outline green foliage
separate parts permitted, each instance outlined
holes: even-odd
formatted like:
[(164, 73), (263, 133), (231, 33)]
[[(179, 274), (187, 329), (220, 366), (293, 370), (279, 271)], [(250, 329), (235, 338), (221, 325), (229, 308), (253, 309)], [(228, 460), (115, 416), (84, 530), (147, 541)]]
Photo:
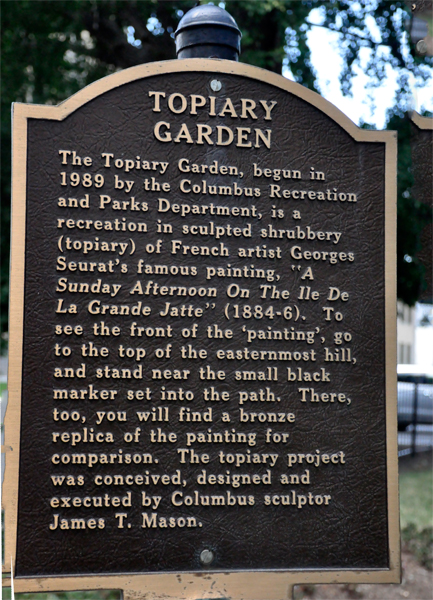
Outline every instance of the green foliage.
[(417, 300), (424, 287), (424, 267), (416, 256), (421, 249), (420, 239), (423, 228), (431, 221), (432, 215), (428, 205), (421, 203), (413, 198), (411, 189), (413, 185), (411, 144), (411, 124), (409, 118), (393, 115), (388, 124), (388, 129), (396, 130), (398, 134), (398, 156), (397, 205), (397, 294), (399, 298), (412, 307)]
[[(312, 2), (292, 2), (285, 0), (265, 0), (258, 2), (247, 0), (228, 0), (225, 4), (225, 8), (235, 19), (242, 31), (242, 52), (239, 60), (281, 74), (284, 61), (288, 51), (290, 55), (290, 63), (298, 68), (297, 81), (305, 83), (308, 78), (313, 88), (314, 78), (309, 68), (309, 51), (306, 41), (307, 30), (301, 29), (311, 11)], [(302, 54), (305, 64), (298, 59)]]
[[(2, 3), (1, 19), (2, 31), (2, 110), (1, 119), (2, 153), (1, 178), (2, 212), (0, 306), (2, 332), (7, 330), (8, 267), (10, 214), (10, 106), (13, 101), (47, 104), (57, 104), (91, 82), (120, 69), (147, 62), (176, 58), (173, 34), (183, 14), (197, 4), (194, 0), (15, 0)], [(431, 76), (431, 59), (419, 59), (405, 39), (404, 33), (409, 9), (404, 1), (374, 0), (334, 0), (320, 4), (309, 0), (227, 0), (225, 6), (243, 30), (241, 61), (281, 73), (283, 66), (291, 72), (295, 80), (312, 89), (317, 89), (317, 76), (311, 64), (307, 38), (309, 31), (316, 27), (324, 27), (335, 32), (338, 37), (338, 48), (344, 62), (341, 82), (343, 91), (350, 95), (352, 80), (357, 68), (361, 67), (369, 76), (371, 86), (379, 85), (385, 77), (388, 64), (398, 73), (399, 83), (393, 114), (402, 113), (407, 107), (412, 93), (408, 81), (409, 75), (421, 85)], [(411, 199), (406, 199), (399, 202), (399, 274), (399, 296), (411, 304), (417, 299), (423, 272), (416, 263), (407, 264), (400, 256), (402, 252), (412, 256), (419, 239), (420, 221), (424, 218)], [(311, 10), (319, 9), (320, 20), (311, 21)]]
[(432, 570), (433, 556), (433, 527), (427, 527), (419, 531), (413, 523), (411, 523), (402, 530), (402, 540), (404, 545), (417, 559), (421, 565), (430, 570)]
[(433, 553), (433, 473), (430, 467), (425, 470), (417, 471), (405, 471), (400, 474), (400, 515), (403, 546), (416, 557), (425, 568), (432, 569)]
[(423, 530), (424, 528), (433, 527), (433, 474), (430, 468), (422, 471), (407, 471), (400, 474), (400, 514), (402, 530), (410, 524), (414, 524), (418, 530)]

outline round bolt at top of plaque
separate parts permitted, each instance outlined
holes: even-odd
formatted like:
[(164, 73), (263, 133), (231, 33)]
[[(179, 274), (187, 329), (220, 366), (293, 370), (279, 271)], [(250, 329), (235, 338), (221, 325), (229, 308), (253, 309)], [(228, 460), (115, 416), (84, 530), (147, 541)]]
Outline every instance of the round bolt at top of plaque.
[(177, 59), (190, 58), (214, 58), (238, 61), (240, 52), (240, 46), (241, 32), (232, 16), (226, 10), (214, 5), (206, 4), (195, 7), (186, 13), (180, 21), (175, 34)]
[(416, 45), (416, 50), (418, 53), (419, 54), (423, 55), (427, 53), (428, 47), (426, 42), (425, 39), (422, 39), (418, 41)]

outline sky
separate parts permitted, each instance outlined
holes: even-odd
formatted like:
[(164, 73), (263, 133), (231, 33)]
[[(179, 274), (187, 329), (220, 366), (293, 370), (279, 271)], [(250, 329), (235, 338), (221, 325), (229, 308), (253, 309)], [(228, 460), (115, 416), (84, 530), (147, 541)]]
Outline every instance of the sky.
[[(353, 92), (351, 97), (343, 95), (340, 88), (339, 76), (342, 69), (343, 63), (338, 47), (342, 35), (320, 26), (321, 18), (320, 9), (314, 9), (309, 16), (309, 21), (318, 25), (312, 27), (308, 35), (308, 42), (311, 52), (312, 63), (318, 74), (318, 83), (320, 87), (321, 94), (335, 105), (358, 125), (362, 122), (373, 124), (378, 130), (386, 127), (386, 112), (394, 103), (396, 87), (397, 74), (388, 63), (386, 69), (387, 77), (379, 87), (368, 88), (369, 77), (358, 67), (358, 74), (353, 80)], [(407, 107), (418, 112), (423, 109), (433, 112), (433, 79), (430, 86), (422, 88), (416, 88), (416, 82), (412, 79), (412, 106)], [(364, 48), (361, 52), (361, 58), (365, 64), (368, 59), (368, 50)], [(288, 78), (293, 79), (290, 72), (286, 71), (282, 73)], [(372, 22), (371, 27), (375, 27)]]

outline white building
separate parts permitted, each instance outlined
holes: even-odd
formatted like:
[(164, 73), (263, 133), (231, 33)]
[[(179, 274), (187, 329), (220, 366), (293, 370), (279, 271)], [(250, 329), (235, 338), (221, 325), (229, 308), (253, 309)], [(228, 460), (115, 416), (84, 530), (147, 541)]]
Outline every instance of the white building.
[(429, 366), (433, 366), (433, 304), (418, 303), (412, 308), (399, 301), (397, 303), (397, 360), (398, 364), (413, 364)]
[(416, 312), (415, 317), (415, 362), (420, 365), (433, 366), (433, 304), (418, 303), (415, 308)]
[(415, 308), (412, 308), (398, 300), (397, 305), (397, 360), (398, 364), (411, 364), (415, 363)]

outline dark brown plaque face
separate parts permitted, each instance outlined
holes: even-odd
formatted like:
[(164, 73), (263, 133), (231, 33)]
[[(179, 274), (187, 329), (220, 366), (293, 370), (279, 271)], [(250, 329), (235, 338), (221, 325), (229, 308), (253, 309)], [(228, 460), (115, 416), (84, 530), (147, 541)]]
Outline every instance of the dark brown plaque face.
[(106, 88), (57, 121), (46, 116), (27, 119), (23, 341), (16, 577), (202, 571), (205, 549), (211, 552), (210, 570), (388, 570), (394, 568), (390, 555), (390, 505), (386, 399), (387, 369), (393, 347), (386, 341), (385, 200), (390, 188), (385, 175), (389, 137), (354, 135), (355, 127), (324, 112), (325, 103), (299, 93), (299, 87), (275, 77), (246, 77), (239, 65), (211, 70), (207, 67), (140, 77)]

